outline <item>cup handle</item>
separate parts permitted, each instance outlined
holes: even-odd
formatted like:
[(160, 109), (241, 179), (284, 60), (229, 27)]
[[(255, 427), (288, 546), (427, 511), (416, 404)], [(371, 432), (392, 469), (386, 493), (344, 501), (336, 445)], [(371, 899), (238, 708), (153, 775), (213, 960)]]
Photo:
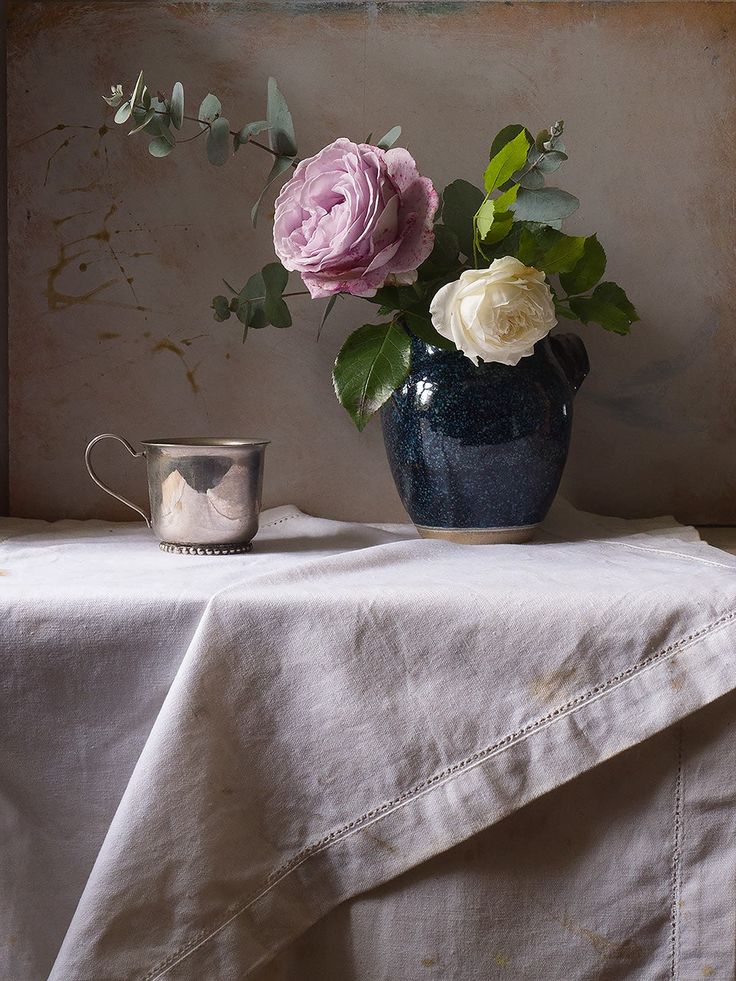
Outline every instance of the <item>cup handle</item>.
[(94, 471), (91, 461), (91, 452), (94, 446), (101, 440), (111, 438), (121, 443), (134, 458), (145, 458), (145, 451), (136, 452), (128, 441), (114, 434), (101, 434), (92, 439), (87, 446), (85, 453), (85, 463), (89, 474), (93, 481), (104, 491), (142, 516), (148, 528), (151, 529), (151, 521), (144, 511), (134, 503), (115, 492), (100, 480)]

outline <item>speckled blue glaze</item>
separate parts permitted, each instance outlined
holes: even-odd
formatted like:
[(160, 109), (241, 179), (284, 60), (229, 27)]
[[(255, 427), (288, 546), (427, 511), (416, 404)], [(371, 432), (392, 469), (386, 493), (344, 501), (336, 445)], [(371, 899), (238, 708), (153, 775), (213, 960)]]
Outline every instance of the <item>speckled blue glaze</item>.
[(544, 519), (557, 491), (565, 465), (571, 432), (573, 397), (590, 369), (582, 339), (567, 333), (539, 341), (532, 354), (513, 367), (495, 363), (477, 365), (458, 351), (444, 351), (412, 338), (412, 369), (406, 382), (381, 409), (383, 432), (389, 462), (402, 502), (415, 524), (437, 528), (504, 528), (533, 525)]

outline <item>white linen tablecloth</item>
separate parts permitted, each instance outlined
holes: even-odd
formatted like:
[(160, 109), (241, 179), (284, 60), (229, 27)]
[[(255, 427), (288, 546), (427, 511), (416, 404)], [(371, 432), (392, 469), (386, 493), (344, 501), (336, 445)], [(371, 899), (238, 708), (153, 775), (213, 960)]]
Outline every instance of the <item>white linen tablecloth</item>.
[(253, 553), (240, 557), (193, 557), (162, 554), (144, 527), (122, 524), (6, 520), (0, 523), (0, 819), (2, 823), (0, 977), (15, 981), (120, 981), (162, 978), (395, 981), (425, 978), (489, 979), (733, 978), (735, 921), (734, 749), (730, 731), (736, 715), (736, 559), (699, 542), (697, 533), (668, 521), (626, 522), (580, 514), (560, 503), (533, 544), (522, 546), (462, 546), (418, 539), (409, 526), (353, 525), (312, 518), (289, 506), (265, 512)]

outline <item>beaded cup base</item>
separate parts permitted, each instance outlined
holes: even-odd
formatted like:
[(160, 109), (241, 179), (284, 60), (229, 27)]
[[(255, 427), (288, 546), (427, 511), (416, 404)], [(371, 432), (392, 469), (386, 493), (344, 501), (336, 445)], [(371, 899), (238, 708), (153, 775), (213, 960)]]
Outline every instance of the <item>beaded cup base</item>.
[(168, 553), (184, 555), (203, 555), (210, 556), (235, 555), (247, 553), (252, 550), (252, 543), (232, 544), (192, 545), (170, 543), (162, 541), (159, 546), (161, 550)]

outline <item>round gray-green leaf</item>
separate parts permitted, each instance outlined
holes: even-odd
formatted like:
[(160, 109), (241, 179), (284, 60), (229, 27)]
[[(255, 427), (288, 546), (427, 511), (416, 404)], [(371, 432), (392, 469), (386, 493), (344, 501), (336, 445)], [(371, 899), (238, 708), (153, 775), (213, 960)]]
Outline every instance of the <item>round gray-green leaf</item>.
[(203, 99), (199, 108), (198, 117), (200, 128), (204, 129), (218, 117), (222, 109), (221, 103), (218, 97), (210, 93)]
[(173, 145), (164, 138), (162, 137), (157, 137), (150, 141), (148, 148), (150, 154), (155, 157), (166, 157), (173, 149)]
[(411, 341), (406, 331), (392, 321), (388, 324), (363, 326), (350, 335), (337, 356), (333, 372), (333, 381), (337, 398), (350, 415), (358, 429), (362, 431), (370, 418), (390, 397), (396, 388), (402, 385), (409, 373), (411, 362)]
[(116, 111), (114, 118), (115, 123), (120, 124), (127, 122), (131, 114), (132, 109), (130, 101), (126, 101)]
[(579, 200), (573, 195), (558, 188), (544, 188), (533, 190), (521, 188), (513, 207), (516, 221), (528, 221), (544, 223), (567, 217), (579, 207)]
[(170, 107), (171, 123), (177, 130), (181, 129), (183, 121), (184, 109), (184, 91), (182, 83), (177, 81), (174, 85), (172, 91)]
[(218, 117), (211, 125), (209, 134), (207, 138), (207, 155), (209, 162), (215, 165), (220, 166), (226, 163), (230, 155), (229, 126), (228, 120), (222, 117)]

